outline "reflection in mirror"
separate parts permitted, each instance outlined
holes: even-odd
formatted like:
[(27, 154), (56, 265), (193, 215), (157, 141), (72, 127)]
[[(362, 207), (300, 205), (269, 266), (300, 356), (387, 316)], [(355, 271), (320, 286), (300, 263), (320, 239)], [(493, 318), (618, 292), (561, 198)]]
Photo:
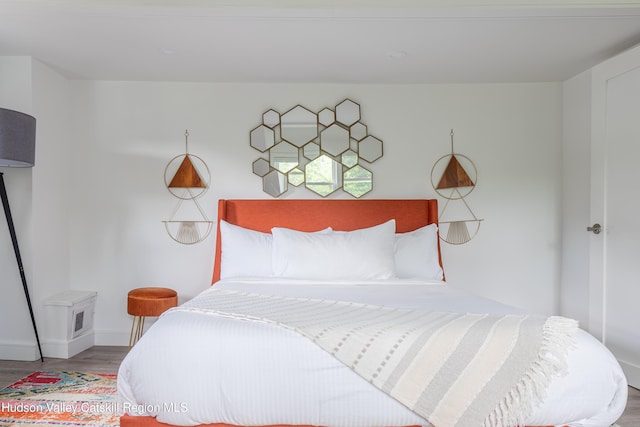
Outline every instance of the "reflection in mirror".
[(280, 123), (280, 117), (279, 113), (273, 110), (269, 110), (263, 114), (263, 124), (268, 127), (272, 128), (276, 126)]
[(320, 135), (320, 146), (323, 151), (334, 156), (337, 156), (349, 149), (349, 134), (347, 130), (338, 125), (334, 124), (323, 130)]
[(372, 173), (366, 169), (358, 165), (344, 172), (344, 178), (343, 189), (345, 191), (353, 196), (358, 198), (372, 190)]
[(275, 143), (275, 134), (273, 130), (263, 125), (261, 125), (251, 131), (250, 136), (250, 145), (254, 148), (262, 152), (267, 150), (272, 147)]
[(349, 127), (360, 120), (360, 106), (354, 102), (347, 99), (342, 102), (336, 106), (336, 121), (345, 125)]
[(352, 138), (358, 141), (362, 140), (367, 134), (367, 126), (359, 122), (351, 126), (350, 130), (351, 138)]
[(263, 125), (261, 125), (250, 132), (249, 139), (251, 146), (257, 150), (264, 152), (271, 148), (276, 142), (275, 132), (271, 129)]
[(295, 168), (289, 172), (287, 176), (288, 176), (288, 180), (289, 184), (290, 184), (297, 187), (303, 183), (305, 179), (304, 172), (298, 168)]
[(279, 143), (270, 149), (269, 152), (270, 166), (283, 173), (287, 173), (292, 169), (298, 166), (298, 148), (284, 141)]
[(316, 138), (318, 134), (318, 120), (316, 114), (300, 106), (295, 107), (281, 116), (281, 138), (298, 147), (300, 147)]
[(373, 162), (382, 156), (382, 141), (372, 136), (369, 136), (359, 142), (359, 150), (358, 150), (360, 158), (368, 162)]
[(261, 158), (253, 162), (253, 170), (254, 174), (255, 174), (262, 177), (268, 173), (270, 169), (269, 162), (265, 159)]
[(351, 150), (348, 151), (342, 154), (341, 159), (342, 164), (350, 168), (356, 165), (358, 161), (358, 157), (357, 153)]
[(323, 197), (325, 197), (337, 190), (342, 186), (342, 165), (325, 155), (321, 156), (307, 164), (305, 168), (306, 187), (310, 190), (318, 194)]
[(303, 153), (304, 157), (309, 159), (312, 160), (316, 158), (320, 155), (320, 147), (318, 144), (314, 143), (307, 143), (303, 148)]
[(278, 171), (274, 170), (263, 177), (263, 191), (274, 197), (278, 197), (286, 192), (288, 188), (286, 176)]
[(318, 113), (318, 119), (319, 123), (323, 125), (328, 127), (329, 126), (335, 122), (335, 113), (331, 110), (327, 108), (325, 108)]

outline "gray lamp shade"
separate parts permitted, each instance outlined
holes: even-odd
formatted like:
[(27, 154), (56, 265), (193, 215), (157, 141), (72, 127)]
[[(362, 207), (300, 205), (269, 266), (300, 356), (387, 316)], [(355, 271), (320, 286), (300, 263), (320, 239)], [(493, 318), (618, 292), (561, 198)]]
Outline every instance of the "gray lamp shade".
[(29, 115), (16, 111), (0, 108), (0, 167), (4, 166), (19, 167), (30, 167), (34, 166), (35, 150), (36, 119)]

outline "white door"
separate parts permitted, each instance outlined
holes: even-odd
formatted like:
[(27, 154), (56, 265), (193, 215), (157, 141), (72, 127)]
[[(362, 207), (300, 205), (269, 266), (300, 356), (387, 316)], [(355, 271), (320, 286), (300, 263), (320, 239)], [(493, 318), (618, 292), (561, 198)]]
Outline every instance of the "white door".
[(640, 317), (638, 313), (640, 305), (640, 48), (594, 69), (593, 82), (592, 182), (592, 201), (591, 220), (602, 225), (602, 233), (592, 235), (590, 239), (591, 259), (591, 306), (590, 325), (620, 362), (631, 386), (640, 387)]

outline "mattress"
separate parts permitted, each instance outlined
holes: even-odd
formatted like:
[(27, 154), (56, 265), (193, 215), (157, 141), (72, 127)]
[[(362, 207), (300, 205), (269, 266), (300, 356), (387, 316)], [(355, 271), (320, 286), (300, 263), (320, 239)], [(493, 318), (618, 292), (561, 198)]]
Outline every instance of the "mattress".
[[(118, 377), (118, 390), (123, 402), (123, 408), (129, 415), (154, 415), (158, 421), (175, 425), (194, 425), (218, 422), (244, 426), (254, 426), (279, 424), (331, 426), (340, 427), (432, 425), (424, 419), (368, 382), (308, 339), (291, 330), (267, 323), (171, 309), (163, 315), (131, 350), (120, 366)], [(598, 341), (583, 330), (578, 330), (574, 344), (566, 354), (567, 372), (552, 379), (543, 402), (526, 418), (526, 425), (608, 426), (614, 423), (624, 410), (627, 398), (627, 383), (621, 368), (611, 353)], [(222, 280), (196, 298), (207, 298), (212, 291), (222, 289), (295, 298), (316, 298), (417, 310), (464, 313), (522, 314), (521, 310), (459, 290), (443, 282), (401, 280), (327, 283), (314, 281), (246, 278)]]

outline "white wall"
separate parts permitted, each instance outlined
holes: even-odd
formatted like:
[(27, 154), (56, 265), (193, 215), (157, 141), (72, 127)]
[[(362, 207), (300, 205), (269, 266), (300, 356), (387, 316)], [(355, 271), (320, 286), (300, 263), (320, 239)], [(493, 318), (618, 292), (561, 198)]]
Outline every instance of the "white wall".
[[(435, 197), (428, 178), (433, 162), (450, 151), (449, 130), (455, 128), (456, 150), (475, 160), (479, 173), (477, 189), (467, 199), (477, 216), (484, 219), (479, 235), (467, 245), (443, 248), (448, 281), (479, 293), (544, 314), (559, 311), (559, 290), (561, 110), (561, 84), (450, 85), (307, 85), (103, 82), (73, 82), (72, 131), (73, 193), (71, 197), (71, 287), (98, 291), (96, 334), (97, 344), (123, 343), (131, 323), (126, 313), (126, 292), (138, 286), (168, 286), (176, 289), (184, 300), (209, 286), (215, 235), (199, 245), (185, 246), (174, 243), (164, 231), (161, 221), (168, 218), (177, 201), (164, 187), (163, 175), (166, 162), (184, 150), (183, 129), (190, 129), (190, 152), (204, 158), (212, 172), (212, 188), (200, 201), (213, 220), (218, 198), (269, 198), (261, 189), (260, 179), (251, 173), (251, 163), (260, 155), (248, 145), (249, 131), (260, 123), (262, 113), (271, 108), (283, 112), (299, 103), (315, 111), (349, 98), (361, 104), (363, 121), (371, 133), (384, 141), (384, 157), (373, 164), (374, 188), (367, 198)], [(301, 188), (286, 198), (313, 198), (311, 193)]]
[[(47, 327), (43, 313), (43, 300), (55, 293), (69, 288), (69, 267), (68, 210), (69, 139), (68, 100), (69, 94), (68, 81), (45, 65), (28, 57), (0, 57), (0, 107), (18, 110), (36, 116), (36, 149), (35, 168), (3, 168), (15, 227), (39, 334), (42, 344), (47, 341)], [(26, 301), (3, 211), (0, 215), (0, 280), (4, 294), (0, 300), (0, 359), (32, 360), (39, 357)]]
[(50, 314), (44, 312), (51, 307), (44, 308), (44, 301), (55, 294), (70, 289), (70, 257), (69, 222), (70, 202), (69, 198), (71, 182), (69, 178), (71, 172), (69, 132), (70, 123), (69, 112), (69, 81), (39, 61), (32, 61), (34, 115), (37, 119), (36, 163), (33, 169), (33, 216), (32, 239), (34, 249), (32, 283), (33, 281), (33, 298), (41, 341), (44, 355), (51, 354), (52, 337), (58, 335), (60, 330), (64, 331), (67, 325), (53, 325), (48, 322)]
[[(4, 213), (0, 210), (0, 286), (2, 293), (0, 300), (0, 359), (34, 360), (36, 356), (35, 338), (11, 240)], [(33, 270), (32, 213), (33, 209), (32, 200), (32, 168), (16, 168), (0, 167), (0, 172), (4, 173), (4, 179), (22, 259), (30, 290), (35, 289), (31, 281)], [(14, 110), (33, 115), (32, 78), (32, 59), (27, 57), (0, 57), (0, 107)]]
[(561, 314), (578, 320), (583, 327), (587, 327), (589, 323), (589, 234), (586, 230), (590, 220), (591, 134), (591, 91), (592, 73), (588, 70), (564, 82), (563, 87), (563, 155), (562, 159), (563, 197), (562, 247), (561, 308)]
[[(472, 158), (478, 169), (478, 186), (467, 199), (475, 214), (484, 220), (476, 238), (463, 246), (442, 245), (448, 282), (498, 300), (545, 314), (559, 311), (560, 213), (560, 169), (562, 126), (562, 85), (558, 83), (474, 85), (398, 85), (246, 84), (58, 81), (47, 73), (51, 102), (59, 97), (64, 106), (69, 95), (69, 110), (43, 112), (39, 120), (69, 124), (51, 130), (54, 161), (34, 172), (38, 184), (33, 192), (34, 241), (49, 251), (58, 250), (51, 262), (39, 261), (33, 290), (41, 299), (63, 288), (68, 275), (68, 288), (98, 291), (95, 323), (97, 344), (127, 344), (131, 320), (126, 311), (126, 293), (139, 286), (168, 286), (177, 289), (182, 300), (192, 297), (210, 284), (215, 235), (194, 246), (177, 245), (165, 232), (161, 221), (168, 219), (177, 201), (164, 187), (163, 176), (167, 161), (184, 151), (184, 129), (190, 129), (190, 152), (203, 158), (212, 170), (212, 188), (199, 200), (213, 221), (218, 198), (271, 198), (262, 192), (260, 179), (251, 173), (251, 164), (261, 154), (248, 146), (249, 131), (260, 123), (262, 113), (271, 108), (283, 112), (299, 103), (315, 111), (349, 98), (361, 104), (362, 118), (370, 133), (384, 141), (384, 156), (372, 165), (374, 189), (366, 198), (409, 198), (436, 197), (429, 178), (433, 162), (450, 151), (449, 130), (455, 129), (455, 150)], [(314, 194), (299, 188), (286, 198), (315, 198)], [(46, 226), (58, 228), (45, 233), (44, 217), (51, 218)], [(45, 212), (51, 202), (56, 209), (52, 217)], [(5, 341), (5, 331), (0, 331), (0, 343)], [(0, 83), (13, 77), (0, 75)], [(45, 276), (51, 270), (53, 281)], [(0, 276), (5, 281), (4, 268)]]

